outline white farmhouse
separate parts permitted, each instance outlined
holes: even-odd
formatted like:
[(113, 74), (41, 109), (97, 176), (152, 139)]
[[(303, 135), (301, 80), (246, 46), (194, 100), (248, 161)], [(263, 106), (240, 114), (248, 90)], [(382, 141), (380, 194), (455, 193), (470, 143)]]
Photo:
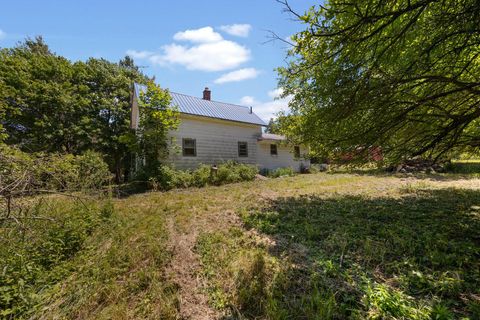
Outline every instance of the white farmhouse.
[[(309, 167), (310, 163), (305, 157), (307, 150), (304, 146), (289, 145), (283, 136), (273, 134), (263, 133), (263, 128), (267, 124), (253, 112), (251, 107), (230, 104), (211, 100), (211, 91), (206, 87), (201, 98), (170, 92), (172, 99), (172, 105), (177, 107), (180, 113), (180, 123), (178, 129), (169, 133), (172, 145), (169, 160), (177, 169), (193, 169), (202, 164), (214, 165), (230, 160), (255, 165), (262, 169), (274, 169), (284, 167), (290, 167), (297, 171)], [(131, 127), (137, 130), (139, 123), (139, 116), (138, 99), (141, 91), (145, 90), (145, 86), (134, 84), (131, 114)]]

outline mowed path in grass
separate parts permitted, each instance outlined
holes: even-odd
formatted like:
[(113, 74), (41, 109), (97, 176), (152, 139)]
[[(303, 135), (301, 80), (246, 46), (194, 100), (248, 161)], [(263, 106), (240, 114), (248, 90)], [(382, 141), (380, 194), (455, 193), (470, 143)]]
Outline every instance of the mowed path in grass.
[[(111, 279), (102, 281), (90, 290), (102, 292), (96, 296), (78, 297), (71, 292), (78, 291), (80, 280), (91, 281), (88, 274), (64, 282), (58, 297), (63, 297), (61, 303), (54, 298), (43, 318), (49, 318), (48, 314), (97, 319), (114, 317), (118, 319), (144, 318), (159, 319), (326, 319), (367, 318), (426, 319), (439, 315), (438, 319), (474, 318), (479, 316), (480, 259), (480, 179), (449, 175), (411, 177), (322, 173), (203, 188), (146, 193), (114, 200), (115, 212), (123, 223), (111, 229), (113, 234), (97, 241), (96, 259), (100, 262), (114, 253), (127, 256), (122, 274), (111, 271)], [(70, 297), (70, 313), (65, 312), (65, 297)], [(106, 270), (115, 269), (116, 260), (112, 261)], [(100, 270), (94, 277), (109, 277)]]

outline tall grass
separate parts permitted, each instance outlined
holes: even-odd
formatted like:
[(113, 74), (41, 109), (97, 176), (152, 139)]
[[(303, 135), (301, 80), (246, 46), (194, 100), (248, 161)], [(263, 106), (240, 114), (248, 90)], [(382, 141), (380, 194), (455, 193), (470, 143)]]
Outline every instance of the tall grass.
[[(204, 235), (199, 245), (204, 265), (216, 296), (222, 296), (222, 303), (248, 318), (289, 319), (336, 319), (357, 318), (380, 319), (450, 319), (466, 317), (480, 318), (477, 296), (480, 285), (480, 245), (480, 221), (474, 208), (480, 203), (480, 192), (472, 190), (449, 189), (445, 190), (416, 189), (409, 193), (409, 189), (401, 189), (401, 198), (332, 195), (328, 197), (308, 196), (279, 198), (264, 207), (243, 211), (242, 218), (247, 228), (253, 228), (274, 239), (274, 246), (268, 248), (256, 245), (245, 234), (227, 233)], [(243, 267), (241, 281), (235, 282), (239, 272), (236, 261), (241, 261), (246, 257), (251, 267)], [(236, 298), (245, 296), (243, 292), (249, 292), (250, 299), (244, 300)], [(256, 283), (262, 282), (262, 290), (257, 290)], [(223, 252), (215, 256), (210, 252)]]
[(19, 231), (14, 224), (0, 225), (0, 301), (1, 319), (50, 319), (54, 318), (77, 319), (119, 319), (124, 318), (175, 319), (177, 312), (177, 289), (164, 274), (170, 255), (166, 247), (167, 235), (163, 217), (156, 215), (154, 210), (141, 210), (127, 206), (116, 207), (111, 200), (84, 199), (80, 202), (51, 196), (38, 205), (36, 215), (45, 218), (33, 220), (26, 225), (27, 229)]

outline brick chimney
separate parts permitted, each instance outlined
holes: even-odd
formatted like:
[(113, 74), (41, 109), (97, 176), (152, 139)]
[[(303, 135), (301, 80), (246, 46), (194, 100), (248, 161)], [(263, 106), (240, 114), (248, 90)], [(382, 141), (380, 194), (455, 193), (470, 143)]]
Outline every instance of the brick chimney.
[(209, 88), (207, 87), (206, 86), (203, 92), (203, 99), (206, 100), (211, 100), (211, 92)]

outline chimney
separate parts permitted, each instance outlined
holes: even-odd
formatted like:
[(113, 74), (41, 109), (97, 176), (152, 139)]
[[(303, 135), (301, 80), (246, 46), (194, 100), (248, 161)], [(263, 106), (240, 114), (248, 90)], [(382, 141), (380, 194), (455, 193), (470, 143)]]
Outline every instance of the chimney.
[(207, 87), (206, 86), (203, 92), (203, 99), (206, 100), (211, 100), (211, 92), (209, 88)]
[(253, 113), (253, 109), (250, 105), (249, 112), (251, 115)]

